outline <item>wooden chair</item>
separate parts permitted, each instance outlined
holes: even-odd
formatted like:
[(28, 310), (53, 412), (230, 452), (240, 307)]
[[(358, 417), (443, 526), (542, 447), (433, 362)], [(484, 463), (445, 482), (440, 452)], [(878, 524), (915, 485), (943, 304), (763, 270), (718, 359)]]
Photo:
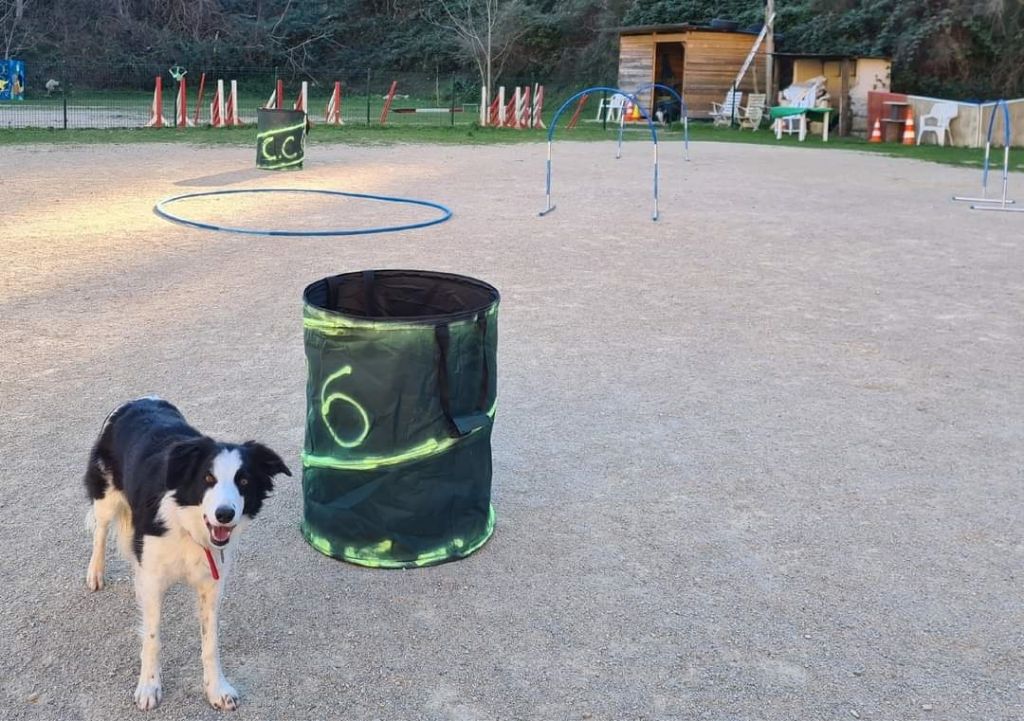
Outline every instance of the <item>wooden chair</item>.
[(714, 126), (731, 126), (734, 117), (738, 116), (740, 111), (740, 104), (743, 95), (742, 91), (737, 91), (729, 90), (726, 95), (723, 103), (712, 103), (713, 108), (709, 113), (714, 122)]
[(741, 112), (739, 116), (739, 121), (740, 129), (749, 128), (755, 131), (758, 129), (764, 117), (767, 95), (763, 94), (752, 93), (748, 97), (748, 101), (745, 107), (740, 108)]

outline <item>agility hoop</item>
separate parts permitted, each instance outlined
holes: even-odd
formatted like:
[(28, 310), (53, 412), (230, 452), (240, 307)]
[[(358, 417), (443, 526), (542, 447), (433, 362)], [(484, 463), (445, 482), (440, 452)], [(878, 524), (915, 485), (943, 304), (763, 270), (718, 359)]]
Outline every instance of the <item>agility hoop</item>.
[(601, 91), (622, 95), (632, 100), (650, 129), (653, 145), (653, 207), (652, 220), (657, 221), (659, 217), (659, 207), (658, 203), (659, 189), (658, 141), (656, 129), (648, 112), (639, 101), (635, 94), (629, 93), (618, 88), (603, 86), (595, 86), (579, 91), (566, 100), (559, 108), (553, 116), (547, 136), (546, 185), (546, 198), (545, 209), (539, 212), (538, 216), (544, 216), (555, 210), (556, 206), (552, 204), (552, 148), (554, 135), (558, 120), (568, 106), (579, 98), (586, 95)]
[[(971, 210), (990, 210), (1008, 212), (1024, 212), (1022, 208), (1009, 208), (1005, 206), (1016, 203), (1007, 197), (1009, 170), (1009, 153), (1012, 137), (1010, 126), (1010, 117), (1008, 105), (1004, 99), (999, 99), (994, 103), (988, 127), (984, 155), (982, 179), (982, 197), (962, 196), (954, 196), (952, 200), (976, 203), (984, 203), (993, 205), (971, 205)], [(1000, 105), (1003, 109), (1004, 129), (1004, 151), (1002, 181), (1002, 193), (1001, 198), (988, 198), (987, 187), (990, 165), (990, 154), (996, 116)]]
[[(180, 224), (201, 229), (240, 234), (299, 237), (322, 236), (346, 236), (387, 233), (405, 231), (443, 223), (451, 218), (453, 212), (444, 205), (430, 201), (416, 199), (349, 192), (334, 190), (291, 188), (259, 188), (257, 189), (233, 189), (192, 193), (184, 194), (163, 199), (154, 206), (154, 212), (165, 219)], [(175, 214), (166, 209), (168, 205), (184, 200), (210, 196), (256, 193), (299, 193), (338, 196), (374, 201), (428, 207), (441, 212), (438, 216), (424, 221), (397, 225), (350, 229), (306, 230), (289, 230), (259, 229), (220, 225), (186, 218)]]

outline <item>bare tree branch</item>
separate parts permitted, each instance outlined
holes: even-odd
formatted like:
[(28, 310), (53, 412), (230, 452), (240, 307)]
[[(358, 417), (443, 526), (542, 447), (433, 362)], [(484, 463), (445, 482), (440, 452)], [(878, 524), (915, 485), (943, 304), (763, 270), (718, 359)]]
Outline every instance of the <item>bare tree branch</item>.
[(22, 49), (25, 39), (21, 29), (25, 9), (31, 5), (34, 0), (0, 0), (0, 42), (2, 42), (3, 59), (9, 59)]
[(290, 9), (292, 4), (292, 0), (288, 0), (277, 21), (271, 29), (269, 33), (270, 37), (276, 37), (275, 33), (287, 15)]
[(490, 90), (503, 69), (513, 47), (528, 31), (528, 23), (522, 22), (525, 6), (521, 0), (435, 0), (443, 12), (441, 18), (427, 12), (424, 17), (432, 24), (452, 31), (465, 52), (471, 57), (477, 66), (483, 84)]

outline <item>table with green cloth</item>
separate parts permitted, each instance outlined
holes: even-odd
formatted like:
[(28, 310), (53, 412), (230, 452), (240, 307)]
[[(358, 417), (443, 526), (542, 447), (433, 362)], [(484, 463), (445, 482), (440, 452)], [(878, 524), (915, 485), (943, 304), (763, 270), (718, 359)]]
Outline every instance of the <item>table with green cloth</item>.
[(783, 119), (789, 117), (800, 117), (799, 140), (804, 141), (806, 137), (808, 120), (822, 123), (823, 127), (822, 136), (823, 142), (827, 142), (828, 137), (830, 113), (834, 110), (828, 107), (806, 108), (783, 106), (776, 106), (769, 108), (770, 119), (775, 129), (777, 139), (781, 139)]

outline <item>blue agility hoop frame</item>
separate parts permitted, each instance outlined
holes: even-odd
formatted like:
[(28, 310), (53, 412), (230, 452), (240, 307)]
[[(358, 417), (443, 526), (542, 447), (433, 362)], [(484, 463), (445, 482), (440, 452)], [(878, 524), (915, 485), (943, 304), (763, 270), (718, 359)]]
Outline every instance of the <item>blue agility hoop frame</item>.
[[(642, 93), (654, 89), (660, 89), (668, 92), (672, 95), (680, 102), (681, 110), (681, 118), (683, 126), (684, 159), (689, 163), (688, 112), (688, 107), (686, 102), (684, 96), (673, 88), (659, 83), (650, 83), (639, 87), (635, 91), (635, 95), (638, 96)], [(620, 118), (619, 148), (621, 148), (623, 125)]]
[[(425, 227), (445, 222), (452, 216), (452, 211), (443, 205), (429, 201), (415, 199), (320, 189), (286, 188), (253, 188), (251, 189), (233, 189), (182, 194), (159, 201), (154, 207), (154, 212), (169, 221), (193, 227), (209, 230), (242, 234), (297, 237), (320, 236), (346, 236), (396, 232)], [(385, 202), (423, 206), (441, 211), (441, 215), (430, 220), (407, 224), (356, 229), (304, 230), (285, 230), (257, 229), (219, 225), (184, 218), (168, 211), (166, 206), (179, 201), (198, 197), (254, 193), (307, 193), (347, 197)]]
[[(1012, 135), (1010, 127), (1010, 113), (1006, 99), (1000, 99), (995, 101), (988, 126), (983, 166), (982, 185), (982, 197), (954, 196), (952, 200), (979, 203), (990, 203), (999, 205), (986, 206), (972, 205), (970, 209), (979, 210), (994, 210), (1010, 212), (1024, 212), (1024, 209), (1005, 207), (1016, 202), (1007, 198), (1009, 166), (1009, 152), (1012, 140)], [(1000, 105), (1003, 109), (1004, 131), (1004, 153), (1001, 198), (988, 198), (987, 193), (987, 185), (990, 166), (990, 153), (996, 115)]]
[(657, 132), (649, 114), (639, 101), (635, 95), (619, 89), (605, 86), (595, 86), (579, 91), (573, 95), (562, 104), (553, 116), (548, 132), (547, 145), (546, 178), (546, 208), (538, 214), (544, 216), (553, 211), (555, 207), (551, 201), (552, 171), (552, 151), (553, 139), (558, 120), (568, 106), (582, 96), (601, 91), (619, 94), (631, 99), (636, 105), (646, 121), (651, 132), (654, 152), (653, 173), (653, 186), (654, 208), (652, 220), (657, 221), (659, 216), (658, 201), (658, 147)]

